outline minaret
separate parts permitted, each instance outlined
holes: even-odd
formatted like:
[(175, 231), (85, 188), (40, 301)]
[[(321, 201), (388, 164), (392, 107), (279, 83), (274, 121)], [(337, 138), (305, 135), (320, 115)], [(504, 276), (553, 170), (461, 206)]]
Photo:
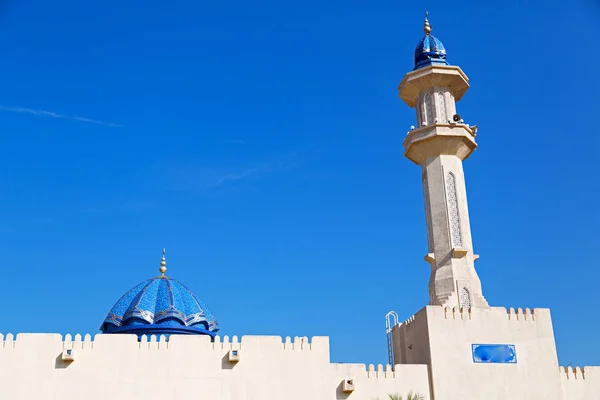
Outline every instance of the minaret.
[(432, 29), (426, 15), (424, 27), (425, 36), (415, 49), (415, 68), (405, 76), (399, 86), (399, 96), (410, 108), (416, 108), (417, 128), (412, 127), (404, 141), (405, 156), (422, 167), (422, 173), (428, 243), (428, 254), (424, 257), (431, 267), (431, 275), (429, 284), (430, 304), (454, 307), (490, 307), (482, 294), (481, 283), (474, 267), (474, 262), (478, 257), (473, 251), (464, 175), (462, 163), (476, 148), (476, 126), (467, 126), (456, 112), (455, 102), (460, 100), (469, 87), (467, 76), (459, 67), (448, 65), (443, 44), (430, 33)]

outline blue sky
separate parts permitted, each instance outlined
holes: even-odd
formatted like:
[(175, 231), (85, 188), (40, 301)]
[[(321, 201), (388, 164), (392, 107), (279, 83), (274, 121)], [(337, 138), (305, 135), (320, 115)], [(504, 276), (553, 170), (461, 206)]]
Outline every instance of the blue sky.
[(598, 238), (598, 160), (600, 144), (594, 123), (598, 105), (600, 55), (594, 46), (600, 31), (600, 6), (592, 1), (530, 3), (510, 0), (500, 9), (477, 2), (401, 2), (311, 1), (281, 3), (267, 0), (204, 6), (187, 1), (148, 1), (142, 6), (109, 0), (101, 2), (23, 0), (3, 2), (0, 18), (0, 121), (3, 167), (0, 171), (0, 224), (2, 332), (96, 333), (107, 311), (123, 292), (158, 272), (161, 249), (167, 247), (169, 274), (194, 289), (219, 318), (223, 334), (330, 335), (333, 361), (386, 363), (384, 314), (393, 309), (405, 320), (427, 303), (429, 267), (423, 260), (426, 244), (420, 168), (403, 157), (402, 140), (416, 116), (397, 96), (397, 85), (412, 66), (412, 52), (422, 36), (423, 13), (428, 8), (434, 34), (445, 43), (450, 63), (460, 65), (472, 82), (457, 110), (470, 124), (479, 124), (478, 149), (465, 165), (475, 251), (482, 256), (476, 264), (487, 300), (495, 306), (551, 308), (561, 364), (600, 365), (596, 339), (600, 336)]

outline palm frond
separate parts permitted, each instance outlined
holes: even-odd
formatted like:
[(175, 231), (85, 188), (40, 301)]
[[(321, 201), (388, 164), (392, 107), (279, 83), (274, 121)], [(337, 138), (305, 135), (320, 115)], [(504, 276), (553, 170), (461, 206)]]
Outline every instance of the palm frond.
[(409, 392), (409, 393), (407, 396), (407, 400), (424, 400), (424, 396), (423, 395), (411, 392)]

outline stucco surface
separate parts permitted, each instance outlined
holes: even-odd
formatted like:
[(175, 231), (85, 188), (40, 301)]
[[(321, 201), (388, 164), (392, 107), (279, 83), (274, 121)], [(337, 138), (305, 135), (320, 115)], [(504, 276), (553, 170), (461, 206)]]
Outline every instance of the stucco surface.
[[(548, 400), (583, 400), (600, 399), (598, 367), (571, 368), (567, 369), (559, 367), (550, 312), (548, 309), (518, 309), (499, 307), (464, 309), (434, 306), (427, 306), (410, 318), (393, 329), (395, 363), (411, 363), (426, 364), (430, 366), (430, 383), (433, 399), (438, 400), (466, 399), (475, 400), (515, 399)], [(491, 344), (512, 345), (516, 350), (516, 361), (512, 363), (478, 363), (474, 361), (472, 349), (473, 344)]]
[[(89, 336), (79, 340), (64, 339), (59, 334), (19, 334), (14, 341), (9, 337), (0, 346), (0, 399), (20, 400), (61, 399), (85, 400), (128, 399), (179, 399), (202, 398), (214, 400), (300, 400), (363, 399), (384, 398), (389, 393), (406, 394), (411, 391), (419, 392), (430, 400), (427, 367), (423, 365), (400, 365), (393, 372), (390, 367), (332, 363), (329, 359), (329, 339), (325, 337), (287, 339), (265, 336), (244, 336), (239, 343), (235, 340), (223, 342), (221, 338), (211, 343), (209, 336), (171, 336), (169, 341), (138, 342), (135, 335), (96, 335), (93, 342)], [(342, 382), (351, 379), (356, 389), (352, 392), (344, 393)], [(62, 361), (63, 349), (72, 349), (74, 361), (69, 362)], [(229, 362), (229, 351), (239, 350), (239, 362)]]

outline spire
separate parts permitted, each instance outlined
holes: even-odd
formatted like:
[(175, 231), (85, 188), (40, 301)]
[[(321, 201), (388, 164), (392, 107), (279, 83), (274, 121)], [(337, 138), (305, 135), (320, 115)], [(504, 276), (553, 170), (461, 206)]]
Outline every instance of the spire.
[(166, 264), (166, 259), (165, 257), (166, 249), (163, 248), (162, 252), (162, 256), (159, 270), (161, 274), (161, 276), (165, 276), (165, 272), (167, 271)]
[(421, 41), (418, 44), (415, 50), (414, 56), (415, 64), (414, 70), (427, 67), (433, 64), (442, 65), (448, 65), (446, 58), (446, 51), (442, 42), (431, 34), (432, 28), (428, 20), (428, 12), (426, 12), (424, 20), (424, 31), (425, 35)]
[(424, 31), (426, 35), (430, 35), (432, 28), (430, 24), (429, 25), (428, 16), (428, 11), (426, 11), (426, 13), (424, 21)]

